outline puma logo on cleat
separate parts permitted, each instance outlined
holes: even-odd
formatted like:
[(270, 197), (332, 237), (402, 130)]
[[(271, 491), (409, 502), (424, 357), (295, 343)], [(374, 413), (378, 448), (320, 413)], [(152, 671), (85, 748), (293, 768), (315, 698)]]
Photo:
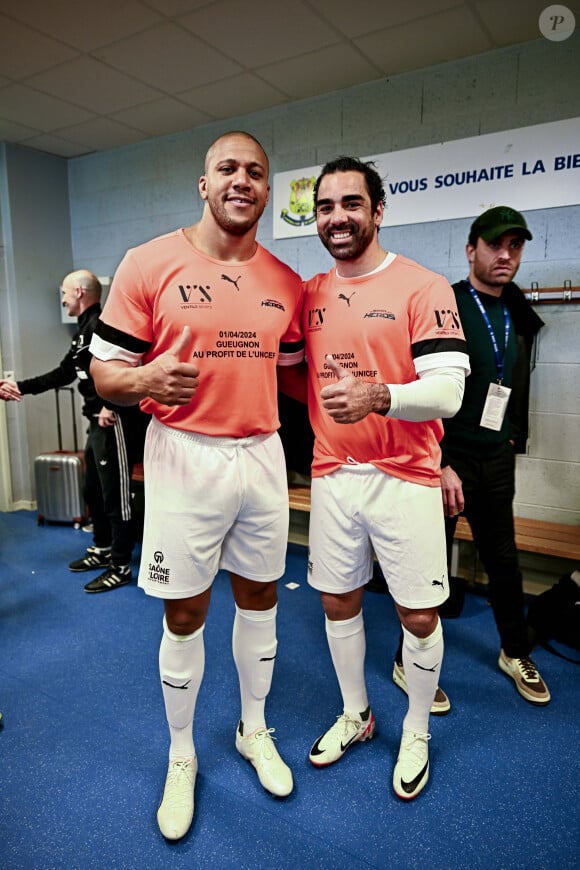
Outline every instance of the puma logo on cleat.
[(414, 662), (413, 665), (417, 668), (424, 671), (428, 671), (434, 673), (436, 672), (437, 665), (431, 668), (424, 667), (419, 664)]

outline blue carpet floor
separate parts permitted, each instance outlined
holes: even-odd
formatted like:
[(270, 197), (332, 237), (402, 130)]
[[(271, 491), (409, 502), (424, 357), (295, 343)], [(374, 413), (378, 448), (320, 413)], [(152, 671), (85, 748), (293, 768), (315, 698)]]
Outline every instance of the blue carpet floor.
[(165, 776), (168, 740), (156, 665), (163, 607), (132, 585), (101, 595), (86, 595), (82, 586), (96, 574), (71, 574), (66, 567), (91, 541), (87, 533), (64, 526), (37, 527), (33, 512), (0, 513), (0, 709), (5, 716), (0, 736), (0, 866), (9, 870), (127, 870), (167, 868), (237, 868), (241, 870), (294, 870), (344, 868), (463, 868), (491, 870), (567, 870), (580, 864), (578, 716), (580, 705), (579, 669), (539, 648), (533, 656), (552, 692), (552, 703), (544, 709), (527, 704), (497, 667), (498, 641), (490, 609), (483, 597), (469, 593), (462, 617), (444, 622), (446, 649), (442, 684), (453, 701), (450, 715), (431, 719), (431, 779), (419, 799), (407, 804), (396, 799), (390, 783), (406, 698), (391, 681), (392, 657), (398, 640), (398, 625), (389, 596), (367, 593), (365, 604), (368, 689), (379, 732), (373, 741), (355, 745), (339, 763), (327, 769), (314, 769), (306, 759), (310, 745), (341, 711), (340, 699), (326, 643), (319, 597), (305, 582), (306, 552), (290, 544), (285, 575), (279, 587), (278, 656), (267, 712), (281, 752), (294, 771), (295, 791), (284, 801), (263, 792), (252, 767), (235, 752), (234, 739), (239, 710), (238, 684), (231, 653), (232, 599), (226, 575), (217, 575), (205, 634), (206, 671), (198, 702), (195, 735), (200, 767), (196, 788), (196, 813), (190, 834), (177, 844), (167, 844), (157, 829), (155, 816)]

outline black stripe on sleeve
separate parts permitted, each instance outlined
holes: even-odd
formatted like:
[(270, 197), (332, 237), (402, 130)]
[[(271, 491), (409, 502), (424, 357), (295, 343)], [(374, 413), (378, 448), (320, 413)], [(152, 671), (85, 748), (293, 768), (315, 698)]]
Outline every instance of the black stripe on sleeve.
[(94, 332), (102, 339), (113, 345), (117, 346), (136, 354), (143, 354), (147, 352), (151, 346), (151, 342), (144, 341), (113, 327), (99, 319), (96, 324)]
[(467, 354), (467, 346), (465, 340), (456, 338), (445, 338), (443, 339), (430, 339), (417, 342), (412, 344), (411, 349), (413, 359), (423, 356), (435, 353), (450, 352), (456, 352)]
[(294, 354), (304, 349), (305, 343), (304, 339), (294, 342), (280, 342), (279, 352), (283, 354)]

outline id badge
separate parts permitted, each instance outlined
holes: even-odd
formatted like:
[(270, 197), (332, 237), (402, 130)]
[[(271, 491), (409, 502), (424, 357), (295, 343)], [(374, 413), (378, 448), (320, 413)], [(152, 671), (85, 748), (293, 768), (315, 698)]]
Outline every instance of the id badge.
[(507, 411), (508, 401), (512, 389), (497, 383), (491, 383), (489, 387), (480, 423), (481, 427), (497, 431), (501, 429)]

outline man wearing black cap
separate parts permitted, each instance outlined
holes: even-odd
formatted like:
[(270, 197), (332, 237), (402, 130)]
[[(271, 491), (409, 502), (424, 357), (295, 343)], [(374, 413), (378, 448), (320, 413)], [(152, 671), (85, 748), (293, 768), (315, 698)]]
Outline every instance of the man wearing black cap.
[[(512, 678), (520, 695), (532, 704), (545, 705), (551, 700), (549, 691), (529, 656), (530, 648), (525, 619), (522, 579), (514, 537), (513, 502), (515, 487), (515, 452), (524, 452), (527, 438), (530, 359), (533, 339), (543, 324), (512, 280), (518, 270), (525, 242), (532, 239), (524, 217), (511, 207), (499, 206), (482, 213), (472, 224), (466, 248), (470, 269), (468, 278), (453, 285), (471, 364), (471, 375), (466, 379), (464, 396), (460, 410), (454, 417), (444, 420), (444, 436), (442, 442), (442, 485), (448, 555), (449, 559), (458, 515), (463, 512), (471, 527), (475, 544), (489, 580), (490, 601), (501, 642), (498, 664), (501, 670)], [(393, 678), (405, 690), (400, 650), (396, 657)]]

